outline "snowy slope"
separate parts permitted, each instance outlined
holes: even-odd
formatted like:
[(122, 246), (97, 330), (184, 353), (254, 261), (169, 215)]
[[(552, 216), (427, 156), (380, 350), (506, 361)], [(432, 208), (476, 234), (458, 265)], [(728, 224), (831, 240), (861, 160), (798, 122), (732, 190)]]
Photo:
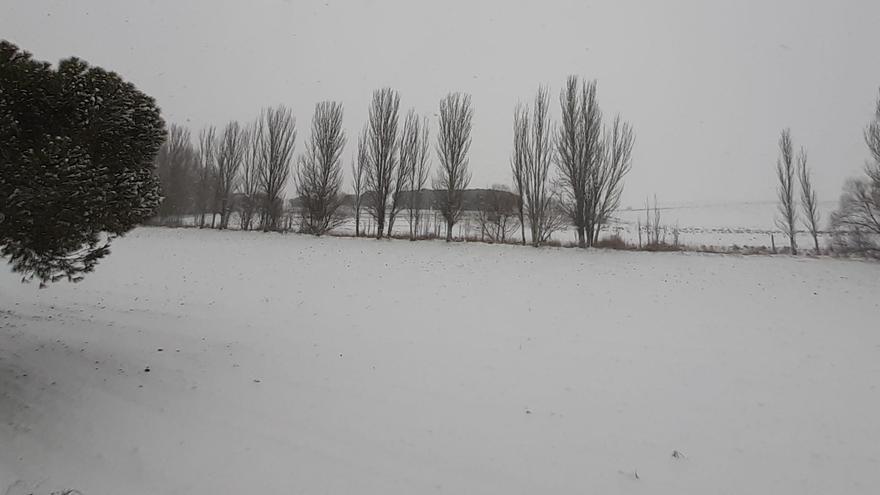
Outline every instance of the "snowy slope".
[(874, 494), (880, 484), (880, 265), (827, 259), (610, 252), (431, 242), (381, 241), (197, 230), (139, 229), (116, 244), (113, 254), (80, 285), (58, 284), (41, 291), (4, 271), (0, 285), (0, 494), (44, 493), (68, 487), (92, 494), (324, 493), (391, 494), (683, 493)]

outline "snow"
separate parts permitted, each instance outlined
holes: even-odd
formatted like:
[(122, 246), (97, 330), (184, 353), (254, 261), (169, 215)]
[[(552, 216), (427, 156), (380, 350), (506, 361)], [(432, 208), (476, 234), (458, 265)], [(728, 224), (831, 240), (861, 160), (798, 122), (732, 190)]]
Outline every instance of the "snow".
[[(780, 218), (777, 201), (759, 202), (705, 202), (669, 203), (659, 202), (661, 224), (667, 227), (667, 241), (672, 242), (671, 228), (680, 228), (680, 243), (690, 246), (711, 246), (726, 247), (734, 245), (756, 247), (771, 247), (771, 233), (775, 238), (775, 244), (779, 248), (787, 245), (787, 239), (775, 222)], [(621, 235), (631, 242), (638, 242), (638, 223), (646, 223), (644, 204), (636, 209), (622, 210), (615, 213), (618, 223), (610, 227), (612, 232), (618, 225), (623, 228)], [(831, 242), (827, 232), (832, 212), (838, 208), (837, 201), (818, 202), (820, 238), (820, 246), (824, 247)], [(803, 223), (803, 212), (798, 210), (798, 245), (807, 249), (813, 249), (813, 242)], [(651, 205), (653, 216), (653, 199)]]
[[(775, 223), (779, 217), (778, 204), (774, 201), (748, 202), (658, 202), (662, 227), (666, 233), (665, 238), (668, 243), (673, 243), (673, 229), (679, 228), (679, 244), (693, 248), (705, 246), (727, 248), (732, 246), (765, 248), (769, 251), (773, 243), (780, 249), (788, 245), (786, 237)], [(618, 210), (604, 230), (602, 236), (619, 235), (628, 242), (635, 245), (639, 243), (638, 228), (646, 223), (644, 204)], [(818, 202), (820, 247), (826, 249), (832, 240), (829, 231), (831, 215), (839, 206), (837, 201)], [(462, 220), (454, 229), (455, 237), (480, 238), (479, 223), (474, 212), (466, 212)], [(445, 223), (437, 210), (422, 210), (422, 226), (424, 230), (440, 237), (445, 236)], [(813, 250), (813, 241), (803, 222), (802, 213), (799, 209), (797, 243), (803, 249)], [(402, 236), (409, 234), (408, 210), (403, 210), (394, 224), (394, 234)], [(574, 228), (568, 227), (553, 234), (552, 238), (563, 243), (577, 243), (577, 234)], [(353, 235), (355, 231), (355, 221), (351, 218), (346, 222), (332, 230), (334, 234)], [(361, 229), (372, 234), (375, 230), (375, 223), (366, 211), (361, 212)], [(198, 225), (198, 218), (194, 216), (180, 218), (182, 225), (193, 226)], [(230, 229), (238, 229), (239, 221), (237, 214), (233, 214), (230, 223)], [(519, 225), (514, 218), (516, 228), (512, 238), (519, 239)], [(651, 217), (655, 213), (651, 202)], [(207, 224), (211, 221), (209, 214)]]
[(873, 494), (880, 485), (880, 349), (880, 265), (831, 259), (598, 251), (434, 242), (384, 241), (185, 229), (141, 228), (115, 243), (113, 253), (81, 284), (19, 285), (17, 274), (0, 274), (0, 492), (17, 495), (75, 488), (86, 494), (331, 493), (385, 494), (440, 493), (460, 494), (567, 493), (676, 494), (684, 493)]

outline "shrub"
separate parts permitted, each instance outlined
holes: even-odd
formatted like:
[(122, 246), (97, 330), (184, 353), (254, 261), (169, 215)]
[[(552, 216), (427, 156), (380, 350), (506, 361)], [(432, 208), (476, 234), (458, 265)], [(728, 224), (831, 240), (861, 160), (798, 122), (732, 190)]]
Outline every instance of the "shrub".
[(615, 235), (601, 239), (595, 245), (595, 247), (599, 248), (621, 250), (627, 250), (635, 248), (626, 242), (620, 235), (615, 234)]

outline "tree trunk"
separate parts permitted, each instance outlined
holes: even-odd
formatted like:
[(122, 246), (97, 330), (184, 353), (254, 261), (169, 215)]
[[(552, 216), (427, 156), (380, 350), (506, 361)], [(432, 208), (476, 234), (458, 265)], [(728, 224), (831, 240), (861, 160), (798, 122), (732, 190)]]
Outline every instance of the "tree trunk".
[(384, 227), (384, 217), (382, 217), (377, 219), (377, 224), (376, 239), (382, 239), (383, 235)]
[(446, 238), (446, 242), (451, 242), (452, 240), (452, 230), (454, 226), (454, 224), (451, 220), (447, 220)]
[(581, 248), (586, 248), (585, 230), (583, 226), (579, 226), (578, 228), (577, 226), (578, 243), (578, 247)]
[(594, 244), (594, 240), (596, 232), (596, 228), (595, 224), (591, 221), (585, 221), (585, 235), (587, 243), (587, 247), (592, 247)]
[(356, 237), (360, 237), (360, 210), (361, 209), (357, 208), (355, 213), (356, 233)]
[(224, 199), (221, 204), (221, 212), (220, 225), (220, 229), (225, 229), (227, 226), (228, 220), (227, 201)]
[(522, 245), (526, 245), (525, 231), (524, 224), (524, 214), (522, 209), (520, 206), (519, 213), (519, 219), (521, 226)]

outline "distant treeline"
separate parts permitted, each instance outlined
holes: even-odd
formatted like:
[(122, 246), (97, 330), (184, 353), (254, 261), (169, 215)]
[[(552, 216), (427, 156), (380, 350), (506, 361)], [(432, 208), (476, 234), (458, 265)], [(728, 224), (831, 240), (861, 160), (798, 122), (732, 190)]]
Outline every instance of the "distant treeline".
[[(470, 96), (454, 92), (441, 99), (436, 124), (410, 110), (401, 117), (399, 93), (389, 88), (374, 91), (369, 108), (369, 117), (357, 139), (355, 157), (349, 167), (343, 167), (342, 155), (347, 141), (343, 127), (343, 108), (339, 102), (317, 103), (303, 151), (294, 155), (298, 129), (292, 111), (284, 106), (263, 109), (251, 123), (228, 122), (221, 130), (209, 125), (194, 136), (188, 128), (173, 124), (155, 161), (164, 199), (153, 222), (172, 223), (196, 215), (198, 227), (229, 228), (231, 220), (242, 230), (295, 230), (320, 236), (354, 217), (356, 235), (361, 235), (361, 212), (371, 217), (376, 237), (391, 236), (395, 222), (406, 222), (411, 239), (419, 236), (422, 210), (430, 210), (442, 217), (446, 239), (451, 241), (454, 227), (468, 211), (477, 217), (482, 236), (505, 241), (518, 229), (521, 242), (539, 245), (548, 242), (554, 232), (572, 225), (582, 248), (592, 245), (620, 202), (624, 178), (631, 168), (634, 132), (619, 116), (605, 124), (596, 97), (596, 84), (571, 75), (559, 95), (560, 121), (551, 120), (549, 91), (540, 86), (532, 104), (518, 104), (513, 113), (513, 140), (510, 154), (511, 186), (499, 185), (489, 189), (469, 189), (471, 131), (474, 111)], [(284, 198), (285, 185), (292, 179), (296, 193), (293, 198)], [(343, 191), (343, 176), (349, 168), (351, 191)]]
[[(168, 224), (195, 215), (200, 227), (227, 228), (232, 217), (242, 230), (294, 230), (320, 236), (354, 218), (355, 235), (362, 236), (361, 219), (365, 212), (375, 237), (391, 236), (396, 221), (406, 223), (411, 240), (424, 234), (422, 209), (442, 218), (446, 240), (452, 240), (454, 226), (470, 211), (468, 221), (476, 217), (482, 239), (508, 241), (518, 229), (520, 243), (547, 244), (553, 233), (572, 226), (580, 248), (597, 245), (601, 231), (619, 205), (625, 177), (631, 168), (635, 134), (619, 116), (605, 122), (596, 98), (596, 83), (570, 76), (558, 96), (559, 120), (550, 118), (551, 101), (548, 90), (540, 86), (531, 105), (518, 104), (513, 113), (513, 139), (510, 155), (510, 185), (499, 185), (487, 190), (468, 189), (471, 175), (469, 158), (473, 109), (470, 96), (453, 92), (441, 100), (436, 124), (410, 110), (401, 118), (399, 93), (389, 88), (374, 91), (369, 108), (369, 117), (357, 139), (355, 156), (349, 168), (351, 190), (343, 192), (343, 152), (346, 144), (341, 103), (317, 103), (303, 152), (294, 155), (297, 133), (296, 121), (289, 107), (265, 108), (251, 124), (228, 123), (222, 130), (206, 127), (194, 138), (185, 127), (173, 125), (155, 163), (164, 198), (155, 221)], [(880, 255), (880, 98), (876, 114), (864, 137), (874, 160), (866, 165), (866, 178), (849, 180), (830, 224), (836, 251)], [(805, 149), (795, 153), (788, 128), (782, 134), (776, 172), (779, 183), (779, 228), (788, 239), (788, 252), (796, 254), (799, 225), (812, 235), (814, 252), (822, 252), (819, 242), (820, 218)], [(648, 220), (638, 227), (640, 240), (644, 229), (648, 244), (657, 243), (658, 222)], [(283, 197), (289, 180), (296, 186), (294, 198)]]

